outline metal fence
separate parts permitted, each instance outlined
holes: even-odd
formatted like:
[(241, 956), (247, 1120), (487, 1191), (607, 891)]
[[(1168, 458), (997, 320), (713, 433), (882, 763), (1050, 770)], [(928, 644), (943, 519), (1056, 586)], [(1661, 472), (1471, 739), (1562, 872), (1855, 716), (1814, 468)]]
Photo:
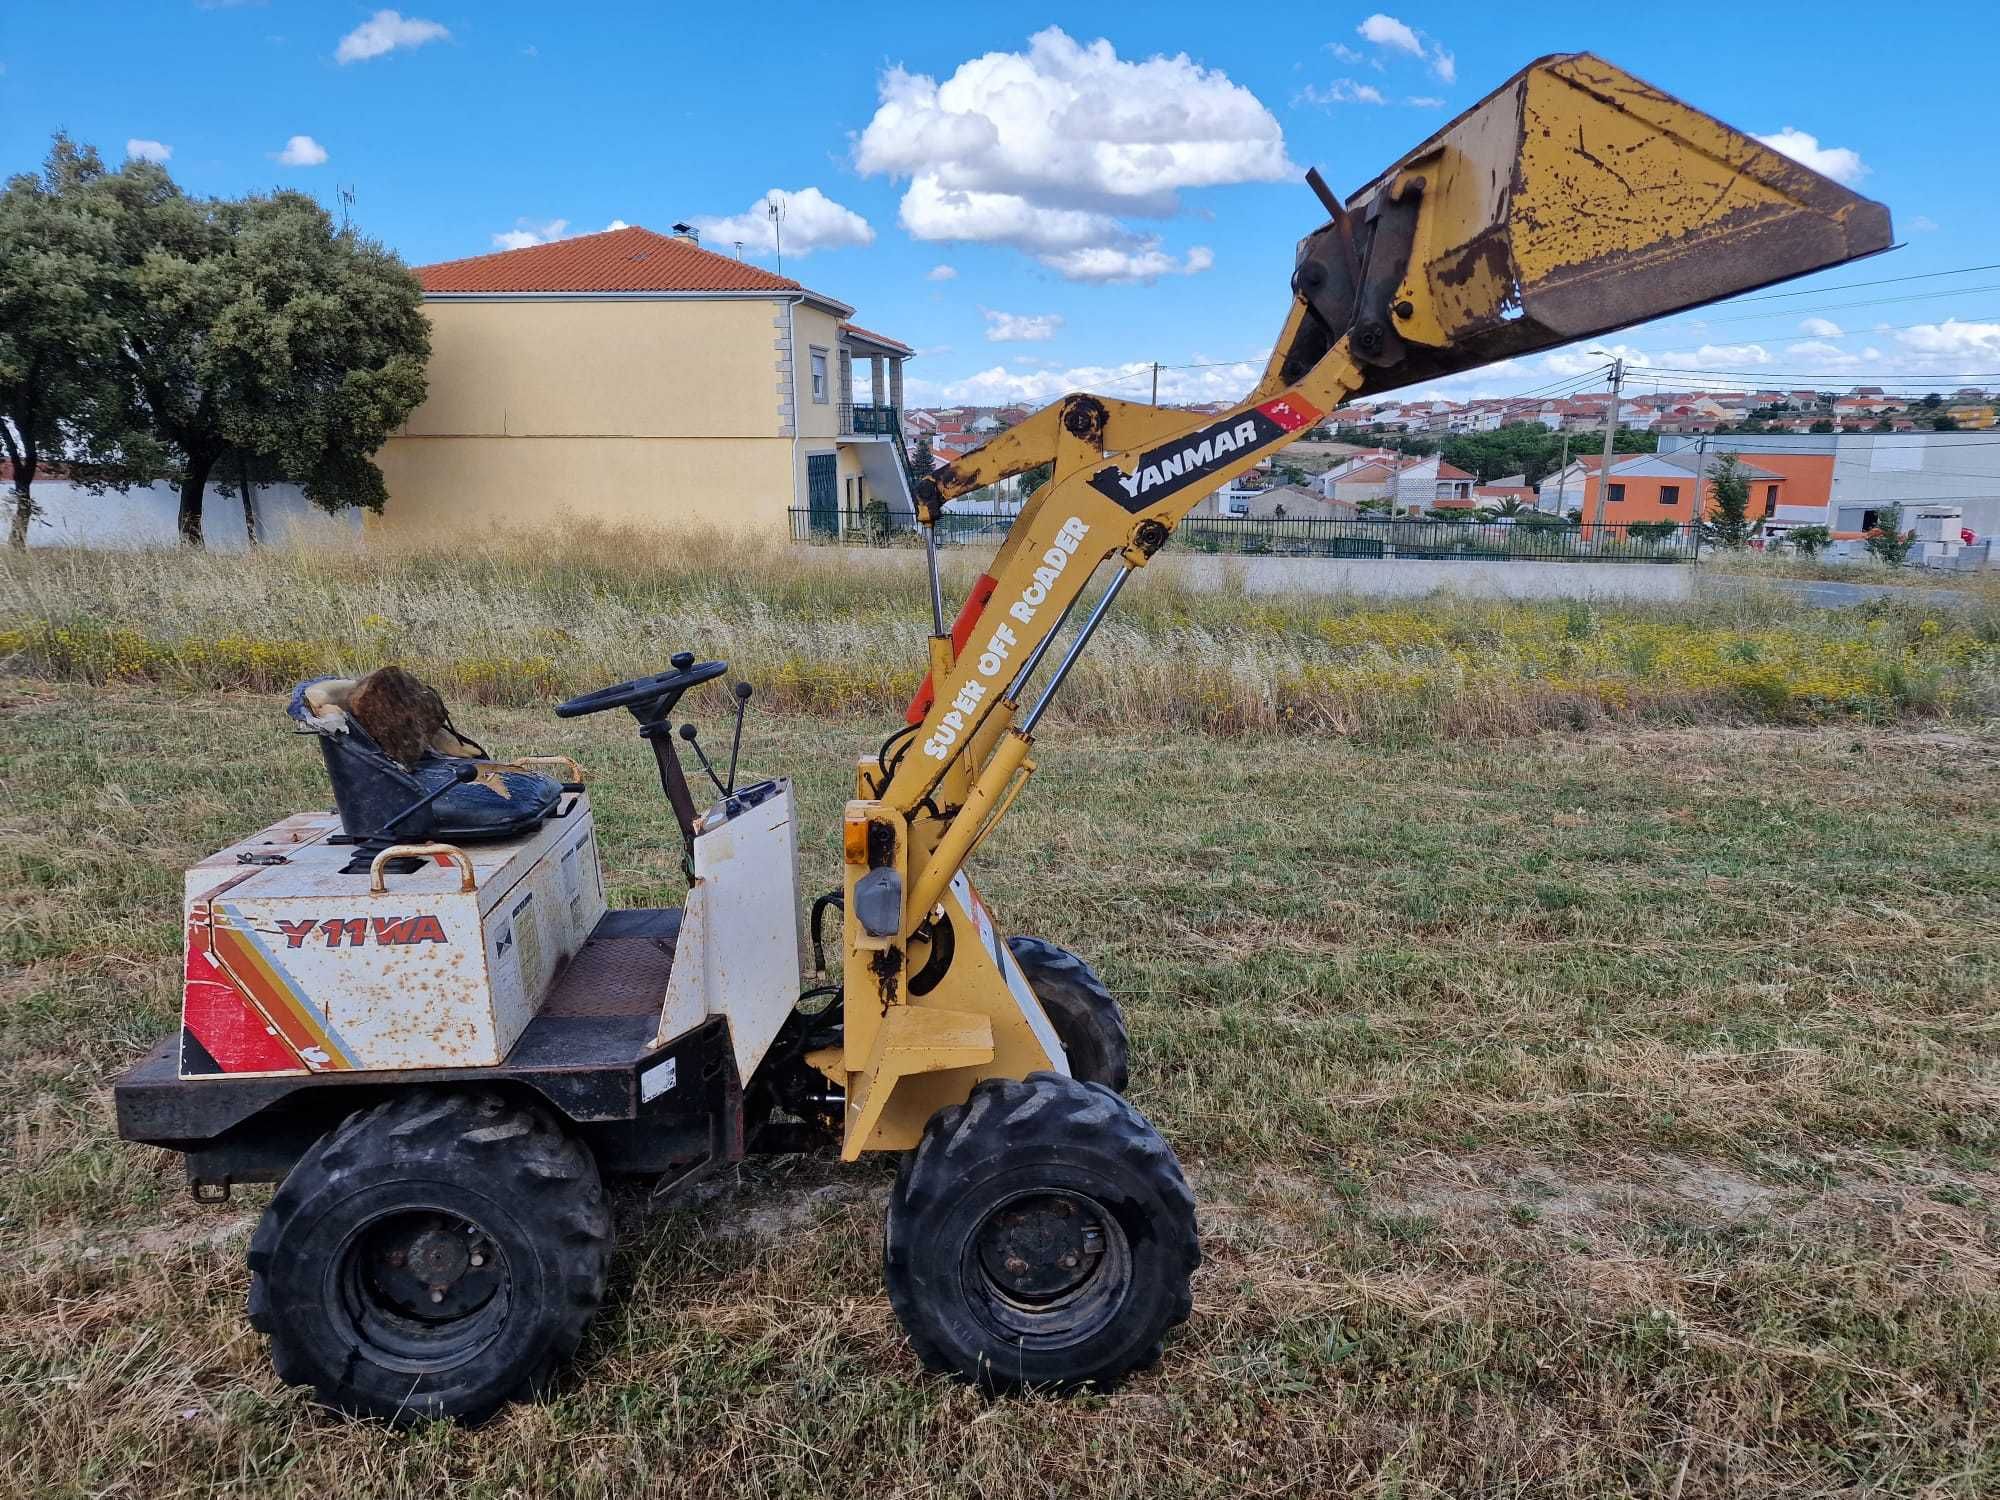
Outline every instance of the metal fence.
[[(1610, 561), (1644, 563), (1693, 563), (1703, 547), (1700, 526), (1663, 523), (1608, 523), (1598, 526), (1549, 520), (1475, 521), (1416, 519), (1329, 520), (1305, 518), (1192, 517), (1176, 528), (1169, 546), (1196, 553), (1297, 558), (1424, 560)], [(892, 518), (883, 511), (795, 508), (790, 511), (793, 541), (874, 546), (921, 546), (921, 534), (908, 518)], [(945, 512), (938, 529), (939, 545), (998, 542), (1008, 533), (1013, 517)]]
[(900, 411), (896, 406), (846, 402), (840, 404), (839, 417), (841, 434), (901, 436)]
[[(857, 546), (922, 547), (923, 535), (909, 516), (893, 517), (884, 506), (871, 510), (848, 507), (794, 508), (789, 510), (791, 539), (795, 542)], [(999, 543), (1010, 530), (1014, 517), (945, 512), (936, 531), (939, 545)]]

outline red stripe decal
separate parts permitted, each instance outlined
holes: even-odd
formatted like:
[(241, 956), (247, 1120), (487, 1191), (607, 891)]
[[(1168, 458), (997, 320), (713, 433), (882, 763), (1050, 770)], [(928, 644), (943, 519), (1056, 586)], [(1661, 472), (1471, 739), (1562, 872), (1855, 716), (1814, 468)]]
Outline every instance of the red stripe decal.
[[(989, 575), (982, 574), (974, 584), (950, 631), (955, 660), (962, 653), (973, 628), (996, 588), (996, 580)], [(928, 672), (906, 714), (908, 724), (918, 725), (923, 722), (934, 700), (934, 687)]]
[(225, 1073), (304, 1072), (302, 1061), (273, 1031), (270, 1024), (245, 997), (209, 952), (210, 933), (206, 925), (198, 921), (188, 926), (184, 968), (183, 1016), (185, 1025)]

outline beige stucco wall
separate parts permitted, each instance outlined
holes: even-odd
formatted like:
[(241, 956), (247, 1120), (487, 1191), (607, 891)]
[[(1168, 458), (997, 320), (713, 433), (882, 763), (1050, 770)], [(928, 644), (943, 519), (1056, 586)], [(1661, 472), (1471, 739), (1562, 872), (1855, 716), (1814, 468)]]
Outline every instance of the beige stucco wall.
[(704, 524), (785, 536), (792, 464), (790, 439), (677, 439), (621, 437), (441, 438), (393, 438), (377, 457), (391, 496), (377, 526), (414, 529), (464, 524), (536, 527), (568, 515), (644, 525)]
[[(533, 525), (564, 510), (611, 520), (656, 523), (695, 521), (781, 530), (794, 495), (803, 493), (803, 460), (782, 430), (784, 300), (665, 298), (426, 302), (433, 333), (428, 398), (378, 456), (390, 492), (381, 525), (422, 527), (477, 518)], [(799, 308), (801, 432), (836, 432), (838, 406), (811, 403), (802, 351), (808, 342), (836, 348), (834, 317), (803, 305)]]

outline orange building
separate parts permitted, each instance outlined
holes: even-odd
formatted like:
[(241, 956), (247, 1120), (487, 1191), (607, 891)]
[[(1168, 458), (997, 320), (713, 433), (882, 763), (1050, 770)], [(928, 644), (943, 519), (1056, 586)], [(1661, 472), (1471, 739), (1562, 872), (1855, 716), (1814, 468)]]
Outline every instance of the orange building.
[[(1722, 455), (1683, 451), (1673, 453), (1628, 455), (1612, 464), (1602, 517), (1606, 526), (1666, 520), (1686, 524), (1705, 518), (1713, 507), (1712, 474)], [(1776, 515), (1777, 507), (1796, 503), (1790, 495), (1793, 478), (1760, 453), (1757, 463), (1739, 459), (1739, 471), (1750, 480), (1750, 520)], [(1582, 513), (1586, 520), (1595, 519), (1599, 478), (1591, 473), (1583, 479)], [(1704, 504), (1698, 512), (1693, 504), (1699, 472)], [(1830, 479), (1820, 482), (1822, 502)], [(1801, 459), (1787, 454), (1780, 459), (1797, 463)], [(1829, 476), (1831, 459), (1820, 459)]]

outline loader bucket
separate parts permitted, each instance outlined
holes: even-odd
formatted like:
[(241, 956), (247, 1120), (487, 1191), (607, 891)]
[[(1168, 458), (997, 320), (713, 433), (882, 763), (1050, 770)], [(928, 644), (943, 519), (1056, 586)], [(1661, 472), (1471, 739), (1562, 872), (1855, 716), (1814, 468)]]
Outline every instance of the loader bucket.
[(1360, 248), (1384, 209), (1414, 187), (1422, 202), (1397, 303), (1403, 358), (1371, 372), (1369, 390), (1388, 389), (1598, 334), (1886, 250), (1892, 244), (1889, 211), (1588, 53), (1550, 56), (1534, 62), (1348, 199), (1349, 225)]

